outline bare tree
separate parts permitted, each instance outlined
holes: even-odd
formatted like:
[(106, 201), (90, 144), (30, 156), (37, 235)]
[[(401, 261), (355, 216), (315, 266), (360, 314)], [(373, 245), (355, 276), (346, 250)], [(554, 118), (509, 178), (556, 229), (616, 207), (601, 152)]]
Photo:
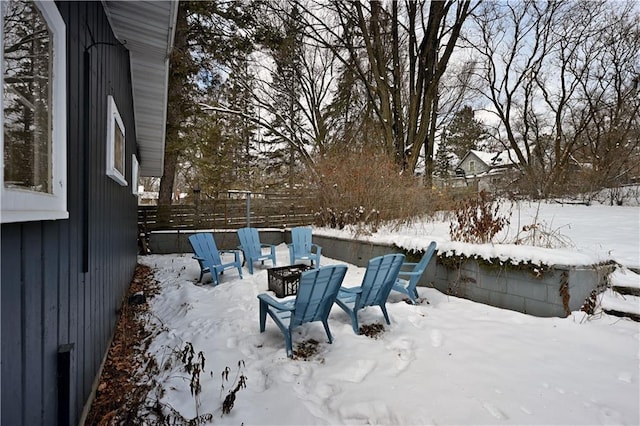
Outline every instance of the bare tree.
[[(536, 137), (531, 135), (540, 127), (534, 108), (534, 98), (536, 94), (535, 75), (539, 74), (544, 60), (552, 49), (550, 34), (560, 7), (555, 3), (546, 3), (541, 9), (537, 2), (491, 2), (486, 4), (473, 16), (478, 33), (472, 33), (467, 40), (477, 53), (478, 65), (475, 72), (478, 79), (477, 86), (479, 94), (487, 98), (491, 106), (490, 110), (499, 118), (499, 128), (497, 133), (504, 144), (510, 148), (527, 174), (532, 177), (538, 176), (534, 171), (535, 160), (532, 151), (535, 147)], [(537, 159), (544, 165), (540, 155)], [(537, 124), (536, 129), (532, 129), (532, 124)]]
[[(601, 104), (594, 98), (600, 93), (606, 97), (606, 103), (629, 98), (632, 93), (624, 82), (638, 68), (637, 43), (632, 54), (628, 53), (634, 44), (629, 45), (634, 24), (637, 33), (637, 10), (628, 2), (624, 7), (608, 2), (578, 1), (565, 2), (510, 1), (485, 3), (474, 16), (474, 27), (478, 32), (466, 40), (477, 54), (477, 92), (490, 103), (489, 110), (500, 120), (496, 133), (503, 144), (510, 149), (526, 176), (532, 195), (544, 197), (560, 190), (578, 164), (574, 155), (591, 131), (596, 110), (602, 111)], [(610, 31), (620, 32), (622, 21), (628, 21), (627, 30), (619, 33), (617, 39), (604, 36)], [(621, 72), (616, 73), (609, 68), (614, 57), (618, 60)], [(617, 84), (619, 97), (614, 89), (617, 80), (622, 80)], [(638, 113), (632, 107), (631, 118)]]
[(382, 145), (389, 155), (393, 155), (397, 164), (410, 172), (414, 171), (423, 146), (426, 154), (426, 175), (430, 177), (433, 166), (432, 162), (438, 110), (438, 89), (459, 37), (463, 23), (477, 4), (470, 1), (412, 1), (383, 3), (379, 1), (359, 2), (335, 1), (326, 2), (297, 2), (305, 13), (307, 31), (316, 42), (332, 51), (345, 68), (349, 68), (362, 86), (379, 126)]
[(589, 189), (596, 189), (604, 187), (614, 187), (639, 177), (640, 149), (640, 17), (637, 10), (632, 3), (620, 3), (606, 13), (606, 25), (598, 31), (591, 44), (587, 47), (594, 57), (580, 82), (579, 91), (583, 100), (572, 109), (571, 116), (574, 129), (581, 129), (576, 135), (577, 144), (575, 156), (590, 166), (587, 170)]
[(262, 48), (255, 55), (252, 66), (255, 77), (251, 82), (251, 95), (255, 113), (250, 116), (231, 105), (223, 104), (205, 106), (210, 110), (232, 115), (242, 116), (263, 128), (265, 136), (261, 142), (262, 156), (266, 157), (269, 170), (275, 174), (285, 167), (290, 187), (292, 177), (300, 166), (305, 169), (313, 170), (316, 155), (322, 156), (332, 144), (328, 121), (331, 114), (332, 85), (335, 77), (334, 56), (331, 51), (308, 41), (301, 24), (300, 13), (295, 3), (268, 3), (263, 6), (260, 25), (262, 30), (258, 40)]

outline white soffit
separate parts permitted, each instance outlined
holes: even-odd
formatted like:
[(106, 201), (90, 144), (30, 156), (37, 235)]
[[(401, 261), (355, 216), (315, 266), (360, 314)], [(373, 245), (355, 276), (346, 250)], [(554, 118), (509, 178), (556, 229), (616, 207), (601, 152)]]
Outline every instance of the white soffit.
[(178, 0), (164, 1), (106, 1), (102, 2), (115, 36), (130, 52), (131, 72), (137, 141), (139, 153), (139, 166), (140, 176), (162, 176), (163, 170), (167, 100), (167, 92), (169, 65), (169, 58), (173, 43), (178, 4)]

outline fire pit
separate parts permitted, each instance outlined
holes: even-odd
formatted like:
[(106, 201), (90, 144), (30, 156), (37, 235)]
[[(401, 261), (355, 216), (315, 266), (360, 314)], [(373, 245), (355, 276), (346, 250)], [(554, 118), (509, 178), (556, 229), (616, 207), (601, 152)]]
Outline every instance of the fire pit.
[(268, 289), (275, 292), (276, 297), (281, 298), (288, 296), (297, 294), (301, 273), (312, 268), (310, 266), (303, 264), (299, 264), (282, 267), (268, 268)]

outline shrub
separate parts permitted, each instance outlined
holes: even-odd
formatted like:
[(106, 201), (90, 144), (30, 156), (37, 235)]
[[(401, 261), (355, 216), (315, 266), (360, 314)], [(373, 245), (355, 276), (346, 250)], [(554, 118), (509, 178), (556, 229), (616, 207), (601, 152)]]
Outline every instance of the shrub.
[(423, 214), (435, 211), (439, 204), (437, 194), (424, 186), (419, 178), (400, 173), (395, 163), (385, 153), (365, 152), (329, 154), (316, 164), (316, 173), (315, 189), (318, 195), (311, 206), (315, 214), (315, 225), (341, 229), (354, 224), (358, 232), (374, 232), (382, 222), (397, 221), (401, 223), (407, 223)]
[(509, 224), (510, 220), (510, 215), (504, 215), (500, 213), (501, 201), (493, 201), (485, 191), (481, 191), (478, 195), (458, 203), (453, 210), (453, 217), (450, 226), (450, 236), (452, 241), (458, 241), (470, 243), (487, 243), (491, 242), (496, 234)]

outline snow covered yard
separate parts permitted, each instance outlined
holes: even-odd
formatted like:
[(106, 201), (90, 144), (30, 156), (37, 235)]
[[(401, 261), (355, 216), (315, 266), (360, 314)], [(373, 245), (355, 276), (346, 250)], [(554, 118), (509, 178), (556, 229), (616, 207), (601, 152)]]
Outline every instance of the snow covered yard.
[[(299, 327), (294, 334), (294, 347), (312, 338), (319, 342), (318, 353), (306, 361), (286, 359), (283, 335), (269, 319), (265, 333), (259, 334), (257, 294), (266, 291), (267, 273), (263, 268), (241, 280), (230, 270), (218, 287), (193, 285), (193, 280), (198, 277), (198, 265), (188, 256), (155, 255), (141, 258), (142, 262), (157, 269), (156, 278), (161, 282), (162, 292), (151, 301), (151, 308), (166, 329), (149, 348), (162, 364), (189, 342), (207, 358), (198, 411), (189, 390), (189, 376), (174, 359), (172, 368), (163, 372), (164, 400), (188, 418), (204, 413), (212, 413), (216, 424), (535, 424), (638, 424), (640, 329), (638, 323), (604, 315), (590, 319), (578, 311), (569, 318), (543, 319), (446, 296), (436, 290), (420, 288), (420, 295), (430, 301), (414, 307), (403, 302), (401, 295), (393, 293), (387, 305), (392, 322), (377, 339), (354, 335), (347, 314), (334, 307), (329, 320), (335, 343), (328, 344), (320, 323)], [(220, 373), (229, 366), (231, 378), (236, 376), (239, 361), (243, 361), (247, 387), (239, 391), (230, 414), (220, 417), (223, 399), (234, 384), (221, 382)], [(361, 312), (361, 324), (383, 323), (382, 316), (377, 308)], [(345, 285), (357, 285), (365, 269), (349, 266)], [(279, 264), (288, 262), (284, 244), (278, 247)]]
[[(293, 338), (294, 349), (313, 340), (319, 342), (309, 359), (287, 359), (283, 336), (269, 317), (265, 333), (259, 333), (257, 295), (267, 290), (267, 266), (257, 265), (253, 276), (244, 267), (244, 280), (233, 270), (226, 271), (217, 287), (193, 284), (200, 274), (197, 262), (188, 255), (141, 255), (140, 262), (153, 268), (162, 291), (150, 301), (151, 323), (162, 329), (149, 348), (162, 368), (158, 380), (162, 389), (161, 401), (189, 419), (210, 412), (214, 424), (332, 425), (337, 424), (528, 424), (533, 425), (640, 424), (640, 323), (600, 313), (590, 317), (578, 310), (567, 318), (540, 318), (447, 296), (431, 288), (419, 288), (419, 294), (427, 300), (415, 307), (404, 302), (400, 293), (392, 292), (387, 304), (392, 324), (375, 338), (354, 334), (348, 316), (335, 305), (328, 320), (335, 340), (330, 345), (319, 322), (296, 328)], [(607, 257), (629, 264), (638, 259), (639, 246), (638, 221), (640, 209), (559, 207), (567, 209), (545, 218), (567, 231), (577, 254)], [(370, 237), (416, 245), (434, 238), (446, 246), (446, 233), (436, 231), (444, 225), (425, 222), (419, 230), (381, 233)], [(196, 354), (201, 351), (206, 361), (204, 371), (198, 380), (203, 389), (196, 399), (190, 392), (191, 375), (185, 372), (178, 353), (190, 342)], [(222, 415), (223, 399), (238, 385), (239, 375), (246, 376), (246, 388), (239, 389), (230, 413)], [(640, 276), (624, 268), (614, 274), (611, 281), (640, 287)], [(385, 324), (380, 310), (370, 308), (360, 313), (360, 325)], [(358, 286), (365, 269), (350, 265), (343, 286)], [(289, 261), (285, 244), (277, 246), (278, 266), (287, 265)], [(323, 256), (322, 265), (341, 262)], [(637, 298), (630, 297), (624, 302), (637, 304)], [(332, 234), (335, 230), (313, 230)], [(226, 380), (220, 374), (228, 368)]]

